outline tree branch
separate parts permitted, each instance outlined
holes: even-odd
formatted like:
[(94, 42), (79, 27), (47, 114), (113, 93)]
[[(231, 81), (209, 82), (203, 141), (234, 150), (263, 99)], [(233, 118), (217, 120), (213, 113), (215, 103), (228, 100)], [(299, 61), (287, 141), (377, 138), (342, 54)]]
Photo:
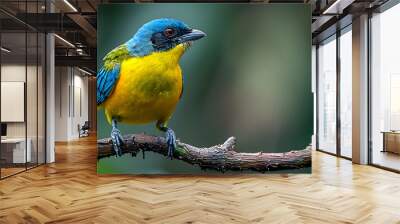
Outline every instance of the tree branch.
[[(206, 148), (195, 147), (177, 140), (177, 147), (174, 153), (174, 158), (181, 160), (193, 165), (197, 165), (204, 169), (212, 169), (224, 172), (228, 170), (252, 170), (262, 172), (273, 170), (296, 169), (307, 167), (311, 167), (311, 150), (308, 146), (305, 150), (292, 151), (283, 153), (267, 153), (263, 152), (253, 153), (242, 153), (235, 150), (236, 141), (235, 137), (230, 137), (221, 145), (217, 145)], [(135, 157), (140, 150), (150, 151), (167, 156), (167, 146), (165, 138), (141, 134), (131, 134), (124, 136), (124, 144), (121, 150), (123, 154), (129, 153)], [(98, 159), (115, 155), (110, 138), (97, 140), (98, 146)]]

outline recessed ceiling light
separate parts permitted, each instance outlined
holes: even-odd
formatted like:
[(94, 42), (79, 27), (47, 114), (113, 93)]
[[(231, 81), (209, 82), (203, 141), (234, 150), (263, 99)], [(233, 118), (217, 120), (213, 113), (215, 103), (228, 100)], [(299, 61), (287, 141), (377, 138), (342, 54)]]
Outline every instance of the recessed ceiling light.
[(10, 53), (12, 51), (4, 47), (1, 47), (1, 49), (0, 47), (1, 51), (3, 51), (7, 53)]
[(73, 48), (75, 48), (75, 45), (74, 45), (70, 42), (60, 36), (56, 34), (53, 35), (63, 42)]
[(85, 70), (78, 67), (78, 71), (79, 70), (85, 74), (90, 75), (88, 76), (92, 76), (92, 73), (89, 72)]
[(69, 6), (74, 12), (78, 12), (78, 10), (67, 0), (63, 0), (65, 4)]

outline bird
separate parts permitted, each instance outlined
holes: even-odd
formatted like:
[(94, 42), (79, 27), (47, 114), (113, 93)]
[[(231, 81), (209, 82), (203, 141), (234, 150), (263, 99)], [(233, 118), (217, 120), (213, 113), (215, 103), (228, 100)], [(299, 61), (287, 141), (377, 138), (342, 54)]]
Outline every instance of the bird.
[(194, 42), (206, 36), (205, 32), (190, 27), (180, 20), (172, 18), (158, 18), (150, 21), (142, 25), (130, 39), (107, 53), (102, 61), (102, 65), (97, 74), (97, 108), (103, 108), (107, 122), (112, 126), (111, 139), (116, 156), (122, 156), (122, 147), (124, 143), (121, 132), (118, 128), (119, 123), (135, 125), (155, 122), (156, 128), (165, 133), (165, 137), (168, 148), (167, 157), (172, 159), (176, 146), (176, 136), (174, 131), (168, 127), (168, 122), (172, 116), (175, 109), (183, 94), (183, 79), (182, 70), (179, 64), (181, 57)]

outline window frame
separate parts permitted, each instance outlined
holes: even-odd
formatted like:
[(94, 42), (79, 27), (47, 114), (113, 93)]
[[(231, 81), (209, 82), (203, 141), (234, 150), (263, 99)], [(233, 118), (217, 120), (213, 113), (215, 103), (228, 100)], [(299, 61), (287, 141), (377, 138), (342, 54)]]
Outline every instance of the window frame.
[[(340, 97), (341, 93), (340, 87), (341, 81), (341, 71), (340, 62), (341, 58), (340, 51), (340, 41), (341, 43), (340, 37), (348, 32), (352, 32), (352, 23), (349, 23), (331, 35), (319, 41), (316, 45), (316, 106), (316, 150), (321, 152), (349, 160), (352, 160), (352, 158), (342, 155), (341, 150), (341, 128), (340, 107), (341, 101)], [(320, 118), (319, 117), (320, 112), (319, 110), (320, 98), (319, 93), (320, 87), (320, 83), (319, 76), (320, 78), (319, 69), (320, 68), (319, 61), (319, 52), (318, 50), (321, 44), (330, 41), (336, 41), (336, 102), (336, 152), (334, 153), (328, 151), (320, 148), (319, 137), (320, 136), (319, 123)]]

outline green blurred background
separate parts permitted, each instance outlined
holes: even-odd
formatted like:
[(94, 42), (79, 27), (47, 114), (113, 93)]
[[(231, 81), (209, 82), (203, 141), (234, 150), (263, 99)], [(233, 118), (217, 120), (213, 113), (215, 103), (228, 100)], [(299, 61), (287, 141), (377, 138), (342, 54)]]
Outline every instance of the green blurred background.
[[(166, 17), (180, 19), (193, 28), (199, 29), (207, 33), (207, 37), (195, 42), (182, 58), (180, 63), (184, 74), (185, 84), (183, 96), (168, 126), (176, 131), (178, 139), (195, 146), (209, 146), (222, 143), (230, 136), (237, 136), (237, 150), (245, 152), (283, 152), (296, 149), (302, 149), (311, 143), (313, 124), (313, 99), (311, 91), (311, 33), (310, 29), (311, 13), (309, 5), (297, 4), (173, 4), (162, 3), (158, 4), (120, 4), (100, 5), (98, 12), (98, 67), (101, 67), (102, 59), (107, 52), (130, 39), (141, 25), (153, 19)], [(145, 160), (140, 154), (135, 158), (127, 154), (119, 158), (111, 157), (98, 160), (98, 170), (100, 174), (112, 173), (153, 174), (206, 174), (214, 171), (206, 171), (178, 160), (170, 160), (163, 156), (147, 151)], [(134, 126), (120, 124), (119, 128), (123, 134), (143, 132), (156, 135), (164, 135), (156, 129), (154, 124)], [(109, 137), (111, 128), (106, 121), (103, 110), (98, 110), (98, 138)], [(311, 172), (311, 168), (297, 170), (287, 170), (282, 172)]]

